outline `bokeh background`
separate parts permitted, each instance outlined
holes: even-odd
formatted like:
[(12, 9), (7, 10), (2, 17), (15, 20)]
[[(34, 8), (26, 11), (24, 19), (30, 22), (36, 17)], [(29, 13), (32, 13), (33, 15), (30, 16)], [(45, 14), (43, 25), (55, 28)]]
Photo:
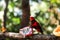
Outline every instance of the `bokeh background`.
[[(46, 34), (52, 34), (53, 31), (55, 27), (59, 25), (60, 23), (60, 0), (29, 0), (30, 4), (30, 14), (33, 16), (35, 16), (36, 21), (40, 24), (43, 29), (45, 35)], [(21, 21), (22, 11), (22, 5), (21, 7), (22, 3), (21, 1), (23, 0), (9, 0), (8, 9), (7, 16), (6, 27), (9, 32), (19, 32), (19, 30), (21, 26), (20, 27), (21, 22), (20, 24)], [(2, 26), (3, 17), (4, 13), (4, 8), (5, 10), (6, 5), (4, 0), (0, 0), (0, 30)], [(0, 31), (1, 33), (1, 29)]]

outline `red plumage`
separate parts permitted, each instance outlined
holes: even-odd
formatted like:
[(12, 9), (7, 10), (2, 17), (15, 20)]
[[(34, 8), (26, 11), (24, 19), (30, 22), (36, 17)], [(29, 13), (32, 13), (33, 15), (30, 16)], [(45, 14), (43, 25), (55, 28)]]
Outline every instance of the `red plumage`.
[(42, 33), (43, 34), (42, 28), (41, 27), (37, 21), (36, 21), (34, 17), (30, 17), (31, 25), (31, 27), (36, 29), (37, 31)]
[(31, 29), (35, 28), (37, 31), (42, 33), (43, 34), (42, 28), (41, 27), (37, 21), (36, 21), (34, 17), (30, 17), (31, 25), (29, 26), (23, 27), (25, 28), (20, 29), (19, 33), (23, 35), (24, 37), (28, 37), (33, 35), (33, 30)]

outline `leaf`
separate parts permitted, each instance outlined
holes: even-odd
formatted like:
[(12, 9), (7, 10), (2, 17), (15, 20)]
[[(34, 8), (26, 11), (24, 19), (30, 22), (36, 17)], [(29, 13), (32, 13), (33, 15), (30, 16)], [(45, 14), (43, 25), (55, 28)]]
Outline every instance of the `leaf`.
[(15, 3), (14, 2), (10, 2), (10, 4), (8, 6), (10, 12), (12, 12), (15, 5)]
[(20, 18), (12, 18), (13, 24), (19, 24), (20, 22)]
[(60, 4), (60, 0), (56, 0), (56, 3)]
[(57, 1), (55, 0), (49, 0), (52, 2), (50, 3), (55, 3)]

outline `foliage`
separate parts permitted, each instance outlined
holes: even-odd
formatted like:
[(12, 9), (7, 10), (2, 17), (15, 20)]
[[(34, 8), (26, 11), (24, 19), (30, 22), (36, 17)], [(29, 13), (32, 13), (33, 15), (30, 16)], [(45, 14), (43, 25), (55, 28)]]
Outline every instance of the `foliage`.
[[(21, 0), (9, 0), (8, 9), (7, 17), (6, 26), (7, 30), (13, 32), (19, 32), (20, 26), (20, 20), (21, 22), (20, 15), (22, 14), (21, 9)], [(4, 11), (4, 7), (5, 9), (4, 5), (1, 5), (5, 3), (4, 1), (5, 0), (1, 0), (0, 3), (1, 3), (0, 6), (0, 11)], [(2, 27), (0, 24), (0, 29)], [(1, 24), (2, 24), (1, 20), (0, 23)], [(3, 15), (5, 14), (1, 14)], [(6, 5), (7, 4), (5, 4), (5, 5)], [(4, 16), (2, 16), (2, 17), (3, 17)]]
[[(30, 4), (30, 8), (31, 10), (30, 11), (31, 15), (35, 16), (35, 18), (39, 23), (42, 27), (44, 31), (45, 34), (51, 34), (54, 28), (59, 24), (60, 18), (60, 13), (59, 15), (60, 11), (60, 0), (29, 0), (31, 1)], [(6, 26), (8, 31), (17, 32), (18, 32), (21, 26), (20, 25), (22, 12), (22, 6), (21, 8), (22, 3), (21, 5), (22, 1), (21, 3), (22, 0), (9, 0), (8, 9), (7, 17)], [(1, 3), (0, 6), (0, 11), (4, 11), (4, 9), (6, 5), (1, 5), (6, 3)], [(0, 21), (0, 29), (2, 26), (1, 25), (2, 21)], [(0, 2), (4, 2), (5, 1), (0, 1)], [(53, 19), (52, 20), (52, 18), (53, 18)]]
[[(60, 14), (60, 10), (59, 3), (60, 5), (59, 0), (41, 0), (43, 1), (39, 0), (37, 3), (36, 0), (33, 1), (35, 2), (31, 2), (34, 4), (31, 6), (31, 15), (35, 16), (36, 20), (39, 22), (43, 29), (45, 34), (51, 34), (52, 33), (54, 28), (58, 25), (59, 25), (59, 21), (60, 19), (59, 18), (60, 16), (57, 15), (60, 15), (59, 12)], [(39, 3), (39, 1), (40, 1), (40, 2)], [(35, 4), (36, 4), (36, 5), (35, 6)], [(33, 13), (32, 14), (32, 12), (33, 12)]]

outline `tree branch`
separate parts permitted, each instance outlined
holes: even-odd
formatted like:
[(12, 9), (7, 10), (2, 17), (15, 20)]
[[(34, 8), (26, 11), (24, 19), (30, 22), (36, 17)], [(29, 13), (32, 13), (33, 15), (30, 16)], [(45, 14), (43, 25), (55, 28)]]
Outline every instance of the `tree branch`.
[(18, 38), (16, 39), (24, 38), (23, 35), (22, 35), (18, 33), (8, 32), (4, 32), (6, 33), (0, 33), (0, 36), (3, 36), (11, 38)]
[[(34, 35), (30, 38), (29, 36), (30, 39), (28, 40), (60, 40), (60, 37), (57, 37), (53, 35), (44, 35), (40, 34), (36, 34)], [(0, 33), (0, 37), (2, 37), (3, 35), (4, 38), (9, 37), (7, 38), (19, 39), (23, 40), (24, 39), (25, 40), (27, 37), (26, 38), (22, 37), (24, 36), (18, 33), (8, 32), (5, 33)]]

